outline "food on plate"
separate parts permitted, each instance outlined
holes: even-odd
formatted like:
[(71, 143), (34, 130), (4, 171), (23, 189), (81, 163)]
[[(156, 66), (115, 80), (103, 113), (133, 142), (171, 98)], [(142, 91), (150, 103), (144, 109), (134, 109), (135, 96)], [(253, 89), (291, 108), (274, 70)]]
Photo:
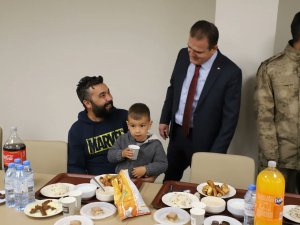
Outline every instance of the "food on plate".
[(174, 212), (170, 212), (166, 215), (166, 219), (171, 222), (175, 223), (178, 219), (178, 215)]
[(224, 183), (220, 186), (215, 184), (214, 183), (212, 180), (208, 180), (206, 185), (202, 188), (202, 192), (207, 195), (209, 196), (213, 196), (220, 197), (225, 195), (229, 193), (229, 189), (228, 185)]
[(103, 209), (99, 207), (93, 207), (92, 206), (91, 211), (92, 216), (96, 216), (104, 213)]
[(117, 175), (106, 174), (102, 176), (99, 178), (99, 181), (105, 186), (112, 186), (112, 179), (114, 179)]
[(55, 210), (56, 208), (49, 205), (50, 202), (52, 202), (52, 200), (47, 200), (43, 202), (42, 205), (36, 204), (32, 209), (31, 207), (30, 214), (33, 214), (39, 211), (41, 212), (42, 216), (47, 216), (47, 210), (52, 209), (50, 210)]
[(219, 223), (218, 221), (212, 221), (211, 225), (230, 225), (230, 223), (226, 221), (223, 221)]
[(60, 196), (65, 194), (69, 192), (69, 187), (66, 185), (62, 183), (55, 183), (57, 184), (53, 184), (49, 185), (49, 190), (52, 194), (56, 196)]
[(183, 193), (177, 193), (175, 192), (173, 196), (170, 199), (171, 204), (176, 207), (182, 208), (191, 207), (192, 199), (191, 201), (190, 197)]
[(295, 219), (300, 220), (300, 206), (297, 206), (293, 208), (288, 211), (288, 213), (291, 217)]
[(0, 193), (0, 199), (5, 199), (5, 194)]
[(72, 220), (71, 222), (70, 220), (70, 225), (81, 225), (82, 224), (81, 221), (77, 220)]

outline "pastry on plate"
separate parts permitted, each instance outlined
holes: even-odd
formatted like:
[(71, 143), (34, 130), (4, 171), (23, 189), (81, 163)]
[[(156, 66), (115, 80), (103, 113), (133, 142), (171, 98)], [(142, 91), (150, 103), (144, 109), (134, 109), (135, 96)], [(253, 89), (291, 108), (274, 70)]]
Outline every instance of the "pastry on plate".
[(166, 215), (166, 219), (171, 222), (175, 223), (178, 219), (178, 215), (174, 212), (170, 212)]
[(91, 210), (91, 215), (94, 216), (100, 215), (104, 213), (103, 209), (99, 207), (92, 207)]

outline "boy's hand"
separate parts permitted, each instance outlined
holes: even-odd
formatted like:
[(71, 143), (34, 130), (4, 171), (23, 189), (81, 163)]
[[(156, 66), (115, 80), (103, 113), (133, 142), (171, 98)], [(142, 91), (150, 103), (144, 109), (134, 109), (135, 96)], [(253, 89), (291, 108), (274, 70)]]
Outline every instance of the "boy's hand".
[(141, 167), (137, 167), (133, 168), (132, 173), (132, 174), (135, 178), (139, 178), (143, 177), (146, 173), (146, 167), (144, 166), (139, 166)]
[(131, 159), (133, 156), (133, 151), (131, 149), (127, 148), (126, 148), (122, 150), (122, 157), (125, 158)]

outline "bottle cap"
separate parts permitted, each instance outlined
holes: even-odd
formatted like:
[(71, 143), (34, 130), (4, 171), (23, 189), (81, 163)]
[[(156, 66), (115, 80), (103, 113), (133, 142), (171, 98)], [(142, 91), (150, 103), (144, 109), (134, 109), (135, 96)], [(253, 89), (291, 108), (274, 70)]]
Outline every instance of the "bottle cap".
[(276, 168), (276, 162), (274, 161), (268, 161), (268, 167)]
[(253, 191), (256, 190), (256, 185), (252, 184), (248, 185), (248, 190), (249, 190)]
[(23, 165), (18, 165), (17, 168), (17, 170), (23, 170), (24, 169)]
[(11, 127), (11, 131), (17, 131), (17, 127), (13, 126)]
[(12, 168), (16, 166), (15, 165), (14, 163), (9, 163), (8, 166), (8, 168)]
[(20, 158), (16, 158), (14, 161), (15, 164), (20, 163), (21, 163), (21, 159)]
[(29, 160), (25, 160), (24, 162), (23, 160), (23, 165), (27, 165), (26, 166), (30, 165), (30, 161)]

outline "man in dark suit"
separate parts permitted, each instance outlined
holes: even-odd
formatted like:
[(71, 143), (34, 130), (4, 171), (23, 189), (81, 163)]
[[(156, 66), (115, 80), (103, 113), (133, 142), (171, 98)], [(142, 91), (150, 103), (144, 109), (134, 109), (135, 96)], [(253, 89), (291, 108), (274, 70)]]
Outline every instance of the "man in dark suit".
[(178, 55), (167, 92), (161, 115), (159, 129), (160, 135), (165, 139), (170, 136), (170, 139), (167, 153), (168, 161), (168, 168), (164, 180), (181, 180), (184, 171), (191, 163), (191, 159), (194, 152), (207, 152), (226, 153), (231, 140), (234, 134), (238, 119), (240, 106), (242, 74), (241, 69), (219, 51), (217, 44), (219, 35), (217, 27), (213, 24), (207, 21), (202, 20), (195, 23), (191, 28), (188, 43), (188, 47), (181, 49)]

